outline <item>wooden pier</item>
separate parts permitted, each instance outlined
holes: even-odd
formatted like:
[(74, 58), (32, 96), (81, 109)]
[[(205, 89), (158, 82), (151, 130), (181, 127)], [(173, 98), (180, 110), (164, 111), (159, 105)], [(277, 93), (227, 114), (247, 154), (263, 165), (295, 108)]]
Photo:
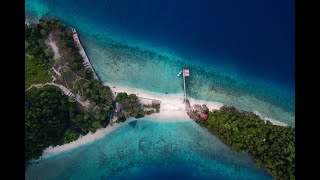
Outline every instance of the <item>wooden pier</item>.
[(184, 94), (184, 102), (188, 101), (187, 100), (186, 85), (185, 77), (191, 76), (190, 75), (189, 69), (183, 69), (183, 74), (182, 72), (183, 76), (183, 80)]
[(83, 58), (83, 63), (85, 70), (90, 69), (92, 70), (93, 76), (94, 79), (99, 80), (99, 79), (97, 75), (88, 58), (81, 43), (77, 33), (75, 29), (71, 27), (73, 35), (73, 39), (76, 43), (79, 49), (79, 52), (80, 54)]

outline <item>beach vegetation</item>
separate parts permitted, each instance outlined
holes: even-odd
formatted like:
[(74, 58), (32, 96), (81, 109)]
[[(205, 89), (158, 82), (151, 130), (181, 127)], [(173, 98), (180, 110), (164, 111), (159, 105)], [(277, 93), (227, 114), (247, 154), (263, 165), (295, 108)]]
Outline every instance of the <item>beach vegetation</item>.
[(53, 57), (53, 54), (50, 48), (48, 48), (44, 42), (47, 37), (46, 31), (42, 25), (34, 25), (29, 27), (25, 25), (25, 55), (26, 53), (25, 60), (25, 89), (29, 88), (33, 84), (44, 83), (49, 81), (51, 76), (48, 70), (50, 66), (50, 61)]
[(119, 114), (121, 115), (118, 115), (118, 117), (117, 121), (119, 122), (123, 122), (127, 119), (126, 118), (123, 114)]
[(118, 93), (116, 97), (116, 101), (119, 102), (119, 103), (122, 108), (121, 117), (125, 116), (124, 117), (126, 118), (131, 117), (140, 118), (144, 116), (144, 114), (143, 110), (141, 110), (139, 101), (138, 97), (134, 94), (132, 94), (128, 95), (128, 94), (124, 92), (125, 93)]
[(77, 140), (79, 138), (80, 134), (79, 132), (73, 129), (69, 129), (71, 128), (67, 129), (66, 130), (63, 135), (62, 139), (62, 143), (60, 144), (64, 144)]
[[(62, 86), (78, 95), (83, 103), (76, 101), (71, 97), (66, 96), (57, 86), (47, 85), (37, 88), (35, 87), (27, 90), (25, 96), (25, 146), (26, 150), (25, 159), (26, 164), (29, 160), (39, 158), (46, 147), (60, 145), (74, 141), (80, 137), (80, 135), (85, 135), (89, 132), (95, 133), (99, 128), (106, 127), (113, 115), (114, 103), (112, 90), (108, 86), (104, 86), (101, 81), (93, 79), (92, 70), (84, 70), (82, 62), (82, 58), (72, 36), (72, 30), (66, 27), (59, 21), (53, 18), (43, 17), (38, 23), (25, 27), (25, 50), (26, 54), (25, 65), (25, 89), (29, 88), (33, 84), (43, 84), (49, 81)], [(117, 98), (124, 110), (118, 116), (118, 122), (123, 122), (129, 117), (143, 117), (145, 113), (140, 108), (139, 100), (137, 96), (132, 94), (130, 95), (118, 93), (121, 94)], [(62, 58), (53, 59), (54, 54), (52, 49), (45, 42), (49, 36), (59, 49), (59, 54)]]
[(29, 108), (25, 110), (25, 161), (29, 160), (33, 158), (38, 158), (42, 153), (43, 149), (48, 147), (51, 145), (58, 145), (62, 138), (64, 133), (68, 126), (69, 114), (69, 106), (72, 106), (72, 102), (69, 102), (67, 97), (57, 88), (53, 86), (45, 86), (42, 88), (33, 88), (26, 92), (25, 98), (29, 103)]
[(34, 59), (34, 57), (26, 56), (25, 63), (25, 89), (29, 88), (32, 84), (36, 84), (45, 83), (49, 81), (51, 77), (50, 74), (50, 72), (46, 70), (47, 68), (46, 64), (42, 63), (39, 61)]
[(265, 123), (260, 117), (255, 114), (250, 112), (240, 111), (233, 107), (224, 106), (219, 110), (215, 110), (209, 113), (208, 119), (205, 121), (197, 120), (198, 123), (207, 128), (212, 132), (220, 137), (224, 142), (228, 144), (237, 151), (250, 154), (255, 160), (258, 165), (267, 169), (277, 179), (295, 179), (295, 130), (292, 126), (284, 127), (273, 125), (269, 122)]

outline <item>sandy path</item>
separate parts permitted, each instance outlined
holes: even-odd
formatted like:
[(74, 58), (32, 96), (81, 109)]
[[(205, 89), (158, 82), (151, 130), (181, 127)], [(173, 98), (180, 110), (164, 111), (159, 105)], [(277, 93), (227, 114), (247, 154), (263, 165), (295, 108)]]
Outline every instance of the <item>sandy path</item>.
[(58, 71), (53, 67), (52, 66), (53, 71), (59, 76), (61, 76), (60, 72)]
[(52, 40), (52, 33), (50, 33), (46, 41), (45, 41), (47, 45), (48, 45), (52, 48), (54, 55), (54, 59), (58, 59), (62, 56), (59, 54), (59, 49), (55, 42)]
[[(31, 85), (28, 89), (24, 90), (27, 91), (33, 87), (41, 88), (42, 87), (46, 85), (52, 85), (58, 87), (62, 90), (65, 95), (66, 95), (70, 92), (69, 91), (65, 86), (58, 84), (54, 83), (50, 82), (52, 83), (39, 84), (35, 84)], [(84, 102), (80, 100), (80, 96), (78, 95), (76, 95), (76, 101), (80, 103), (83, 107), (87, 107), (86, 108), (90, 106), (90, 104), (89, 100), (84, 101)]]

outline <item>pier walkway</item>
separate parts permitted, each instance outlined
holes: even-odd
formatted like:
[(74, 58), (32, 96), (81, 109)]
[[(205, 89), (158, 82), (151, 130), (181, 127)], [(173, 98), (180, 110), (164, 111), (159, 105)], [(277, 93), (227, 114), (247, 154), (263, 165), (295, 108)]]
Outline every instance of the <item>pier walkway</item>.
[(184, 94), (184, 102), (188, 101), (187, 100), (186, 85), (185, 77), (191, 76), (190, 75), (189, 69), (183, 69), (183, 80)]
[(83, 57), (83, 63), (85, 70), (90, 69), (92, 70), (94, 79), (99, 80), (99, 79), (97, 75), (88, 58), (81, 43), (77, 33), (75, 29), (74, 28), (70, 28), (72, 29), (73, 37), (73, 38), (77, 45), (78, 46), (80, 55)]

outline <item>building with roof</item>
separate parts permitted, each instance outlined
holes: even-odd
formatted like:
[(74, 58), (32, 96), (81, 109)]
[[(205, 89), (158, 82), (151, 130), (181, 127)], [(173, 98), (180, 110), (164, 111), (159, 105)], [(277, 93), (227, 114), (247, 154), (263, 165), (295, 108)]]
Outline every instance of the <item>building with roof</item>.
[(202, 120), (206, 120), (208, 117), (208, 115), (204, 113), (203, 112), (200, 116)]
[(152, 105), (160, 105), (161, 103), (161, 101), (157, 100), (152, 100)]

